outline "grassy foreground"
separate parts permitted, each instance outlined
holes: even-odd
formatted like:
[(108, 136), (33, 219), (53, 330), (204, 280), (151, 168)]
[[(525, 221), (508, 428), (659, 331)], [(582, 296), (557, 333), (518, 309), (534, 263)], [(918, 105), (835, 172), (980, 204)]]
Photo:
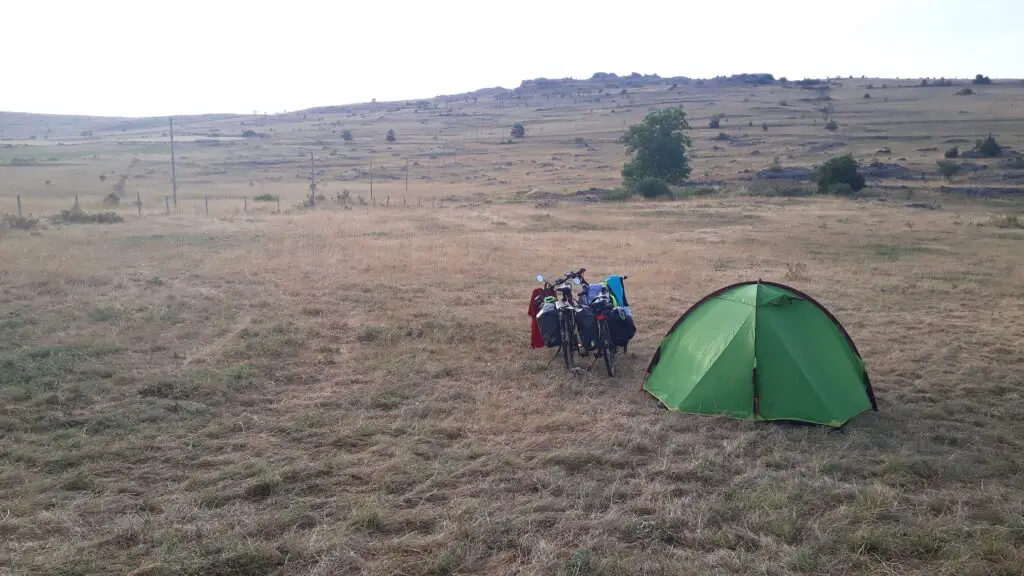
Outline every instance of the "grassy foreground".
[[(1024, 563), (1024, 407), (1022, 397), (1024, 230), (998, 227), (982, 205), (921, 212), (872, 201), (709, 199), (680, 203), (542, 208), (497, 204), (421, 209), (331, 211), (217, 220), (176, 215), (104, 227), (70, 226), (33, 235), (13, 230), (0, 240), (0, 573), (21, 574), (709, 574), (1021, 574)], [(638, 389), (647, 361), (672, 321), (703, 294), (730, 282), (757, 277), (787, 282), (815, 296), (845, 324), (868, 364), (882, 412), (859, 417), (843, 432), (667, 413)], [(552, 275), (575, 266), (626, 274), (640, 332), (618, 378), (568, 374), (528, 345), (527, 298), (535, 273)]]

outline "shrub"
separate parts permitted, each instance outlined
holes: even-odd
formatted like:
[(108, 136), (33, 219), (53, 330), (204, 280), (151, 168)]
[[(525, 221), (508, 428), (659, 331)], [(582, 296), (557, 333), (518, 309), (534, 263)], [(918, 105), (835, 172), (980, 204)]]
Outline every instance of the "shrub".
[(977, 74), (972, 83), (978, 85), (983, 85), (992, 84), (992, 80), (988, 77), (981, 74)]
[(826, 122), (824, 128), (829, 131), (832, 132), (838, 131), (839, 127), (838, 123), (835, 120), (831, 119)]
[(39, 222), (38, 219), (30, 217), (23, 217), (5, 214), (0, 220), (3, 224), (12, 229), (27, 230), (32, 230), (38, 227)]
[(994, 138), (992, 134), (989, 134), (985, 139), (979, 140), (976, 143), (974, 150), (985, 156), (990, 157), (998, 156), (1002, 153), (1003, 148)]
[(762, 131), (768, 131), (768, 126), (766, 122), (763, 122), (762, 125)]
[(353, 135), (351, 130), (349, 129), (343, 129), (341, 134), (342, 138), (345, 142), (349, 142), (353, 141)]
[(63, 210), (58, 214), (50, 218), (55, 222), (60, 223), (83, 223), (88, 224), (92, 223), (99, 224), (106, 224), (123, 222), (123, 218), (115, 212), (100, 212), (92, 213), (84, 211), (79, 206), (73, 206), (72, 208)]
[(953, 147), (945, 151), (944, 156), (947, 159), (953, 159), (959, 157), (959, 151), (958, 146), (953, 146)]
[(386, 140), (389, 142), (394, 142), (396, 139), (395, 131), (393, 129), (389, 129), (387, 133), (386, 134)]
[(965, 96), (974, 94), (974, 91), (969, 87), (965, 87), (960, 90), (956, 92), (956, 95)]
[(630, 199), (635, 195), (635, 191), (629, 187), (622, 187), (614, 190), (600, 197), (601, 200), (606, 201), (624, 201)]
[(870, 99), (872, 98), (870, 93), (865, 93), (863, 97), (865, 99)]
[(265, 202), (271, 202), (276, 201), (276, 197), (268, 193), (264, 194), (258, 195), (254, 197), (254, 201)]
[(647, 177), (633, 184), (633, 192), (649, 199), (661, 197), (671, 197), (672, 193), (670, 188), (664, 181), (657, 178)]
[(828, 193), (832, 195), (841, 196), (848, 196), (852, 195), (855, 191), (851, 185), (845, 182), (841, 183), (833, 184), (828, 187)]
[(512, 127), (510, 132), (512, 137), (519, 139), (524, 138), (526, 134), (526, 130), (524, 125), (520, 122), (516, 122)]
[(962, 167), (954, 161), (950, 160), (941, 160), (937, 162), (939, 170), (942, 175), (947, 181), (952, 182), (953, 177), (961, 171)]
[(1024, 229), (1024, 219), (1017, 215), (1004, 215), (1004, 216), (992, 218), (993, 225), (1000, 228), (1005, 228)]
[(120, 202), (120, 197), (115, 193), (111, 193), (104, 197), (103, 204), (106, 206), (111, 207), (115, 207), (119, 206)]
[(719, 141), (727, 141), (731, 140), (731, 137), (727, 134), (723, 132), (720, 132), (714, 139), (714, 140)]
[(859, 171), (859, 164), (850, 153), (840, 156), (834, 157), (818, 167), (817, 172), (818, 189), (820, 193), (845, 193), (846, 189), (832, 189), (835, 184), (847, 184), (851, 194), (865, 188), (865, 178)]
[(242, 133), (242, 137), (247, 138), (252, 138), (259, 137), (259, 134), (255, 131), (250, 129), (243, 132)]
[(708, 126), (712, 129), (719, 129), (720, 125), (720, 118), (718, 115), (714, 115), (709, 121)]

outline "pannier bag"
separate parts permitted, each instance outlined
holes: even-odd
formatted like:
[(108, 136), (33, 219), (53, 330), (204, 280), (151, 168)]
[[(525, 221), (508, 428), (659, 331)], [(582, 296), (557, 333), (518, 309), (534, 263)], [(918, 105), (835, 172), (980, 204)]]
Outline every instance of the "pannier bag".
[(535, 315), (546, 347), (557, 347), (561, 345), (561, 335), (559, 315), (553, 297), (547, 297), (539, 312)]
[(636, 333), (636, 327), (631, 312), (628, 307), (624, 307), (620, 306), (613, 309), (609, 315), (608, 322), (611, 340), (613, 345), (622, 347), (626, 346)]
[(585, 350), (589, 352), (596, 348), (598, 335), (596, 319), (591, 307), (583, 306), (576, 311), (575, 316), (579, 336)]

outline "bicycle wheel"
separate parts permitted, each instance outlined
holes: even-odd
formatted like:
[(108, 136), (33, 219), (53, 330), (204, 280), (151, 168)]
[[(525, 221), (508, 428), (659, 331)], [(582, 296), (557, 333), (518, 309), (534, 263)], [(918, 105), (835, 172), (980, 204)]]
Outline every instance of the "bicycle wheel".
[(599, 344), (607, 373), (610, 377), (614, 377), (613, 362), (613, 357), (614, 352), (610, 340), (610, 333), (607, 324), (607, 320), (602, 320), (598, 322), (599, 334)]
[(570, 328), (563, 318), (560, 329), (561, 331), (561, 344), (560, 346), (566, 369), (571, 371), (572, 365), (572, 344), (570, 334)]

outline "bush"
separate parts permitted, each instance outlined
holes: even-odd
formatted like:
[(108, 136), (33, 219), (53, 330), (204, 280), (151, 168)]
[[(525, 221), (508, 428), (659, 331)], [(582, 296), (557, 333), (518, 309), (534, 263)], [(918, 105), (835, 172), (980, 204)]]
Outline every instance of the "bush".
[(978, 85), (983, 85), (992, 84), (992, 80), (988, 77), (978, 73), (972, 83)]
[(624, 201), (630, 199), (635, 195), (635, 191), (628, 187), (622, 187), (614, 190), (600, 197), (601, 200), (606, 201)]
[(720, 129), (720, 119), (718, 115), (714, 115), (709, 121), (708, 126), (712, 129)]
[(515, 138), (520, 139), (524, 138), (526, 134), (525, 126), (520, 122), (516, 122), (511, 129), (511, 136)]
[(341, 134), (342, 138), (345, 142), (349, 142), (353, 141), (353, 135), (351, 130), (349, 129), (344, 129)]
[[(833, 185), (840, 184), (847, 184), (851, 193), (863, 189), (865, 185), (865, 178), (859, 171), (859, 163), (853, 158), (852, 154), (846, 154), (841, 156), (833, 157), (817, 168), (817, 177), (818, 189), (821, 194), (833, 193)], [(835, 193), (846, 192), (843, 190), (835, 190)]]
[(254, 197), (254, 201), (265, 202), (271, 202), (276, 201), (276, 197), (268, 193), (264, 194), (258, 195)]
[(959, 151), (958, 146), (954, 146), (946, 151), (945, 150), (944, 157), (947, 159), (953, 159), (959, 157)]
[(647, 177), (635, 183), (632, 187), (634, 193), (649, 199), (672, 196), (672, 192), (668, 185), (662, 180), (651, 177)]
[(714, 140), (719, 141), (727, 141), (731, 140), (731, 136), (723, 132), (720, 132), (714, 139)]
[(242, 137), (247, 138), (254, 138), (259, 137), (259, 134), (255, 131), (250, 129), (243, 132), (242, 133)]
[(5, 214), (0, 220), (3, 224), (12, 229), (27, 230), (32, 230), (38, 227), (39, 222), (38, 219), (30, 217), (20, 217), (18, 216)]
[(974, 150), (988, 157), (995, 157), (1001, 155), (1003, 148), (994, 138), (990, 133), (985, 139), (979, 140), (976, 143)]
[(834, 132), (840, 128), (838, 124), (835, 120), (829, 119), (824, 126), (827, 131)]
[(395, 142), (396, 138), (395, 132), (393, 129), (389, 129), (387, 133), (386, 134), (386, 140), (389, 142)]
[(110, 193), (104, 198), (103, 203), (106, 206), (111, 207), (115, 207), (119, 206), (120, 202), (120, 197), (115, 193)]
[(961, 171), (962, 167), (954, 161), (950, 160), (939, 160), (937, 164), (939, 171), (947, 181), (952, 182), (953, 177)]
[(871, 99), (872, 97), (870, 93), (865, 93), (863, 97), (865, 99)]
[(965, 87), (960, 90), (956, 92), (956, 95), (965, 96), (974, 94), (974, 91), (969, 87)]
[(841, 183), (833, 184), (828, 187), (828, 193), (832, 195), (841, 196), (850, 196), (856, 192), (851, 185), (845, 182)]
[(1005, 228), (1024, 229), (1024, 219), (1017, 215), (1003, 215), (1005, 216), (991, 218), (994, 226), (1001, 228)]
[(115, 212), (100, 212), (92, 213), (84, 211), (79, 206), (73, 206), (72, 208), (63, 210), (57, 215), (50, 218), (57, 223), (69, 223), (102, 224), (119, 223), (123, 222), (123, 218)]

